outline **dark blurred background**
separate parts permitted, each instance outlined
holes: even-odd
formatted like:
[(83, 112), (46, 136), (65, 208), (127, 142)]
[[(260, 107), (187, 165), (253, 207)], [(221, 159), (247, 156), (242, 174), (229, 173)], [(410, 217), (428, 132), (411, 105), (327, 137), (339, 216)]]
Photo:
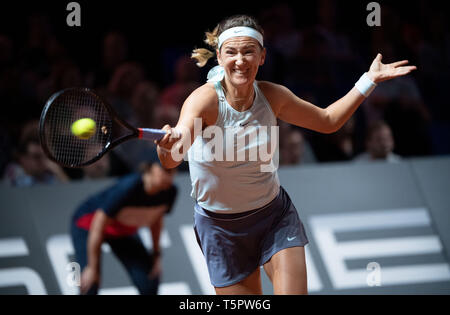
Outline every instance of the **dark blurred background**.
[(99, 178), (124, 174), (136, 170), (141, 162), (156, 159), (153, 144), (133, 142), (120, 147), (91, 167), (80, 170), (63, 170), (45, 159), (37, 139), (37, 123), (42, 109), (49, 96), (62, 88), (80, 86), (92, 88), (105, 96), (121, 116), (136, 126), (160, 128), (167, 123), (175, 125), (184, 100), (194, 89), (204, 83), (207, 71), (216, 63), (212, 60), (201, 70), (189, 57), (193, 47), (203, 47), (204, 32), (213, 29), (220, 20), (233, 14), (250, 14), (257, 18), (265, 30), (265, 45), (268, 51), (266, 63), (260, 70), (257, 78), (285, 85), (300, 97), (322, 107), (326, 107), (349, 91), (379, 52), (383, 54), (383, 63), (406, 59), (419, 68), (410, 75), (380, 84), (343, 128), (331, 135), (320, 134), (280, 123), (281, 142), (280, 149), (281, 165), (350, 161), (358, 162), (379, 159), (394, 162), (411, 157), (450, 154), (450, 112), (446, 95), (449, 80), (450, 40), (446, 9), (440, 1), (377, 1), (381, 8), (381, 26), (367, 26), (367, 1), (322, 1), (258, 2), (177, 2), (157, 3), (149, 1), (77, 1), (81, 7), (81, 27), (69, 27), (66, 22), (68, 1), (23, 3), (18, 1), (2, 5), (0, 16), (0, 98), (2, 112), (0, 116), (0, 173), (5, 182), (18, 186), (83, 178)]

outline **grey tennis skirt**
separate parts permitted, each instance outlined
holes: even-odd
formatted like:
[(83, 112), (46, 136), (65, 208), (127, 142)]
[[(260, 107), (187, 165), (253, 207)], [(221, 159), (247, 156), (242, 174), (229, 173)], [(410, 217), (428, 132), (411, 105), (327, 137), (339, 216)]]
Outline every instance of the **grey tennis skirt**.
[(194, 228), (198, 243), (206, 259), (209, 274), (212, 285), (216, 287), (223, 287), (232, 285), (240, 282), (269, 260), (278, 251), (291, 247), (305, 246), (308, 242), (304, 227), (292, 202), (285, 190), (280, 186), (280, 191), (275, 199), (265, 206), (251, 211), (237, 214), (220, 214), (209, 211), (196, 204), (194, 216)]

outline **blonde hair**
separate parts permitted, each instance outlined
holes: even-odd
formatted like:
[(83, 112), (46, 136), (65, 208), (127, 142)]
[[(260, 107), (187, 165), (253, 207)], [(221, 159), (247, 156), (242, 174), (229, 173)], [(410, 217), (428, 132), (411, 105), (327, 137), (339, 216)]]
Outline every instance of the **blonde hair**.
[(263, 35), (263, 31), (258, 23), (255, 18), (247, 15), (235, 15), (224, 20), (216, 26), (212, 32), (206, 32), (204, 42), (208, 45), (214, 49), (214, 51), (211, 51), (205, 48), (195, 48), (190, 57), (197, 60), (197, 66), (201, 67), (205, 66), (209, 59), (215, 56), (215, 52), (218, 48), (218, 38), (221, 33), (226, 30), (233, 27), (240, 26), (245, 26), (253, 28), (257, 30)]
[[(193, 50), (191, 57), (192, 58), (197, 60), (197, 66), (202, 67), (206, 65), (207, 61), (211, 58), (215, 56), (215, 52), (209, 50), (204, 48), (198, 48)], [(218, 48), (218, 36), (219, 26), (215, 26), (217, 27), (211, 32), (206, 32), (205, 35), (206, 36), (204, 42), (214, 49), (214, 50)]]

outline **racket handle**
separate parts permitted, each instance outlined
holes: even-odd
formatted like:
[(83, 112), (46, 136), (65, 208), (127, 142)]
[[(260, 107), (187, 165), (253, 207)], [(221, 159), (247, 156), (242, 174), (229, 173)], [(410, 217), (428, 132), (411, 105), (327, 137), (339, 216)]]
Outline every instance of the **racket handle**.
[(139, 139), (141, 139), (149, 141), (159, 140), (163, 138), (163, 137), (166, 133), (165, 131), (160, 129), (144, 128), (138, 128), (139, 134)]

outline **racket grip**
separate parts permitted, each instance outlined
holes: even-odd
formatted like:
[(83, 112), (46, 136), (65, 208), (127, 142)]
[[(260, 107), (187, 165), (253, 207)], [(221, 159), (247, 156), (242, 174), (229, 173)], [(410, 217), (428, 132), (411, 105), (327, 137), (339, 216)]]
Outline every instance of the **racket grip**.
[(149, 141), (159, 140), (163, 138), (163, 137), (166, 133), (165, 131), (160, 129), (144, 128), (138, 128), (139, 134), (139, 139), (141, 139)]

